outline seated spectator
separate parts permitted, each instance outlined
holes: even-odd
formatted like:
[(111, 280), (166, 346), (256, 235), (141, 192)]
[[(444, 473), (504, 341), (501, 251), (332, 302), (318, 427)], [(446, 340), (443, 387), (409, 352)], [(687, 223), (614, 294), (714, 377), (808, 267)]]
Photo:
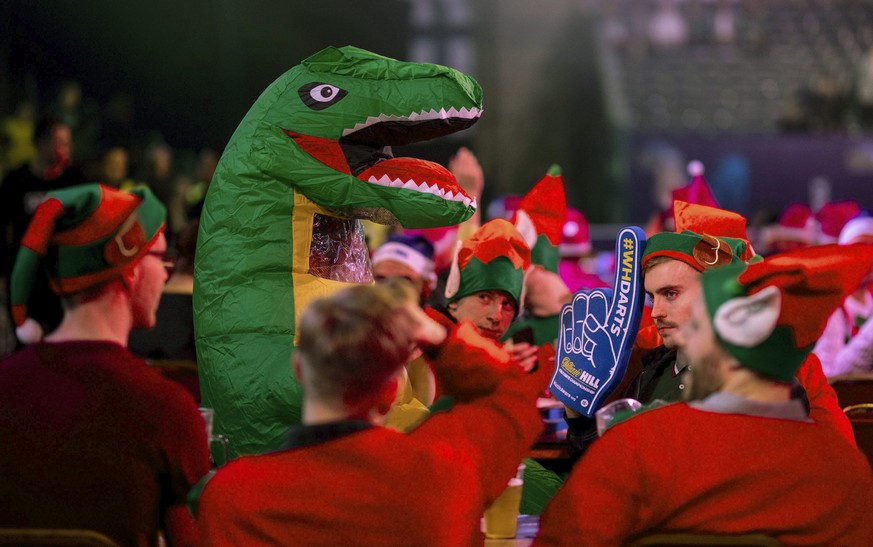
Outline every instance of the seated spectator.
[(561, 264), (560, 247), (567, 218), (567, 207), (563, 177), (559, 165), (552, 165), (544, 176), (523, 196), (519, 199), (509, 218), (530, 248), (531, 266), (525, 273), (521, 314), (512, 323), (502, 339), (511, 339), (515, 342), (531, 343), (549, 352), (549, 361), (545, 364), (551, 368), (553, 364), (553, 352), (559, 329), (559, 313), (562, 306), (571, 299), (572, 293), (559, 273)]
[(591, 289), (608, 287), (607, 283), (597, 275), (589, 264), (594, 261), (594, 253), (590, 239), (588, 222), (583, 213), (576, 209), (568, 208), (566, 221), (563, 226), (561, 242), (559, 248), (560, 255), (559, 274), (573, 293), (581, 289)]
[[(31, 161), (7, 173), (0, 184), (0, 237), (2, 241), (2, 273), (8, 284), (23, 236), (37, 207), (43, 200), (47, 192), (86, 182), (84, 175), (78, 167), (73, 165), (74, 153), (74, 143), (70, 127), (56, 119), (43, 117), (35, 127), (33, 136), (36, 152)], [(23, 344), (38, 341), (43, 335), (55, 329), (61, 321), (63, 311), (57, 296), (53, 294), (42, 270), (36, 273), (35, 285), (38, 289), (32, 292), (29, 305), (33, 319), (39, 324), (40, 330), (33, 330), (33, 338), (18, 340)], [(7, 305), (11, 301), (7, 293)]]
[[(193, 319), (193, 285), (194, 261), (199, 223), (199, 216), (189, 220), (168, 252), (168, 258), (174, 259), (167, 262), (169, 278), (163, 288), (160, 304), (156, 313), (156, 323), (153, 329), (132, 331), (128, 343), (130, 351), (136, 355), (148, 359), (162, 359), (196, 361), (195, 338)], [(199, 394), (196, 389), (189, 389), (199, 401)]]
[(434, 268), (434, 247), (423, 235), (413, 235), (397, 234), (389, 236), (373, 253), (372, 258), (373, 275), (376, 282), (398, 277), (406, 279), (413, 285), (420, 296), (420, 301), (423, 305), (428, 301), (436, 283), (436, 276)]
[(129, 153), (126, 148), (118, 146), (114, 146), (105, 150), (102, 155), (100, 169), (100, 174), (98, 178), (102, 183), (113, 188), (131, 188), (133, 184), (129, 177)]
[[(445, 293), (448, 304), (445, 308), (430, 307), (426, 310), (430, 317), (448, 327), (460, 321), (469, 320), (483, 337), (500, 340), (520, 311), (522, 289), (525, 271), (530, 267), (530, 250), (526, 242), (512, 224), (502, 219), (494, 219), (484, 224), (458, 248), (451, 266)], [(507, 348), (519, 364), (526, 370), (530, 370), (536, 362), (536, 347), (526, 344), (509, 344)], [(442, 393), (438, 386), (437, 397)]]
[[(436, 283), (436, 276), (434, 272), (433, 245), (422, 235), (395, 234), (390, 236), (375, 251), (372, 257), (373, 275), (376, 283), (383, 283), (398, 279), (403, 279), (411, 283), (419, 298), (420, 305), (425, 305), (429, 300)], [(401, 388), (398, 392), (398, 397), (385, 418), (384, 425), (403, 431), (409, 430), (427, 415), (429, 405), (434, 401), (435, 385), (433, 376), (420, 351), (415, 351), (402, 371)]]
[[(813, 351), (820, 358), (825, 375), (829, 377), (843, 374), (873, 371), (873, 303), (873, 270), (865, 278), (834, 312), (829, 319), (827, 324)], [(849, 221), (840, 232), (839, 245), (867, 244), (870, 248), (868, 252), (873, 253), (873, 217), (861, 216)]]
[(832, 428), (809, 421), (801, 404), (792, 398), (790, 384), (824, 326), (828, 315), (873, 265), (873, 256), (867, 248), (829, 245), (804, 249), (748, 265), (736, 264), (703, 273), (701, 283), (692, 289), (694, 302), (689, 319), (682, 331), (686, 339), (683, 351), (690, 364), (689, 388), (684, 401), (645, 411), (609, 428), (578, 464), (543, 515), (534, 545), (621, 545), (644, 534), (674, 532), (720, 535), (754, 533), (772, 536), (784, 545), (871, 545), (873, 525), (865, 500), (873, 499), (873, 475), (865, 456)]
[(791, 203), (781, 213), (776, 224), (762, 227), (760, 240), (763, 245), (759, 252), (764, 256), (776, 253), (784, 252), (806, 247), (815, 244), (817, 237), (817, 228), (814, 214), (808, 205), (800, 203)]
[[(525, 376), (512, 365), (510, 355), (466, 322), (447, 331), (423, 314), (409, 286), (360, 285), (314, 302), (303, 312), (299, 324), (299, 347), (294, 354), (294, 371), (304, 387), (303, 424), (292, 429), (289, 449), (262, 455), (242, 457), (219, 469), (206, 483), (199, 500), (198, 523), (204, 542), (210, 545), (294, 544), (301, 545), (471, 545), (482, 542), (479, 522), (485, 508), (496, 498), (543, 427), (533, 401), (548, 381), (548, 372)], [(394, 399), (398, 372), (417, 343), (422, 346), (436, 375), (456, 377), (457, 396), (469, 402), (433, 416), (407, 435), (378, 426), (375, 422)], [(473, 378), (483, 374), (497, 380), (488, 392), (471, 393), (470, 382), (459, 376), (458, 364)], [(422, 485), (410, 495), (410, 485)]]
[[(612, 398), (628, 397), (647, 405), (675, 402), (681, 399), (688, 386), (686, 379), (688, 364), (681, 350), (684, 346), (684, 328), (688, 321), (693, 300), (691, 291), (697, 284), (702, 273), (753, 259), (754, 255), (745, 232), (745, 218), (732, 211), (677, 201), (673, 204), (677, 231), (656, 233), (647, 240), (641, 263), (645, 290), (651, 301), (651, 323), (639, 330), (628, 370)], [(798, 370), (793, 394), (809, 411), (810, 417), (819, 422), (829, 424), (853, 443), (854, 437), (850, 423), (838, 405), (836, 394), (828, 384), (817, 358), (811, 354)], [(568, 407), (566, 411), (568, 427), (567, 439), (570, 456), (577, 460), (597, 439), (595, 420), (582, 415)]]
[(815, 214), (815, 218), (818, 225), (816, 244), (830, 244), (839, 242), (840, 234), (844, 226), (851, 220), (856, 217), (861, 213), (861, 209), (858, 203), (853, 200), (844, 200), (842, 201), (828, 201), (822, 204)]
[(15, 321), (24, 326), (34, 270), (44, 267), (54, 292), (62, 298), (64, 313), (60, 327), (41, 340), (0, 361), (0, 437), (5, 442), (0, 454), (0, 527), (88, 528), (105, 534), (122, 545), (157, 545), (160, 532), (170, 545), (193, 545), (197, 534), (184, 502), (189, 490), (209, 469), (209, 455), (203, 421), (193, 399), (182, 388), (165, 379), (125, 348), (131, 328), (151, 328), (167, 273), (161, 258), (166, 250), (165, 209), (149, 190), (123, 192), (94, 183), (47, 193), (24, 236), (11, 281)]
[[(526, 270), (530, 267), (530, 249), (516, 228), (505, 219), (494, 219), (484, 224), (459, 247), (451, 266), (446, 288), (447, 307), (429, 306), (425, 311), (433, 319), (451, 329), (456, 323), (470, 321), (482, 336), (500, 341), (520, 312)], [(539, 514), (562, 482), (556, 474), (546, 469), (534, 460), (524, 459), (526, 465), (521, 505), (521, 512), (528, 514)], [(488, 392), (493, 384), (495, 378), (482, 369), (462, 370), (458, 368), (453, 375), (446, 374), (437, 378), (436, 395), (438, 399), (431, 409), (438, 410), (451, 406), (451, 397), (439, 397), (443, 395), (454, 396), (458, 391), (454, 384), (460, 382), (475, 392)], [(529, 342), (514, 342), (510, 340), (501, 345), (511, 356), (514, 363), (524, 370), (532, 370), (538, 362), (539, 369), (551, 372), (554, 368), (554, 350), (550, 348), (546, 351)]]

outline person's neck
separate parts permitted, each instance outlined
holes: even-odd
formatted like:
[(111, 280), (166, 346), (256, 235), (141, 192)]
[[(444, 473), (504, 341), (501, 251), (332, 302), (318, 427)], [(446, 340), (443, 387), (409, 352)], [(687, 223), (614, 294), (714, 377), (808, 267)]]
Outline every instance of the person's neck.
[[(675, 366), (677, 370), (683, 370), (689, 364), (686, 356), (683, 351), (677, 351), (676, 356), (676, 362)], [(667, 348), (670, 349), (677, 349), (675, 348)]]
[(73, 308), (65, 310), (63, 319), (59, 327), (44, 339), (49, 342), (61, 342), (86, 340), (114, 342), (126, 348), (132, 324), (128, 295), (123, 290), (109, 290), (93, 300), (80, 304)]
[(373, 423), (377, 423), (373, 416), (368, 417), (358, 414), (352, 413), (342, 405), (324, 401), (316, 400), (310, 397), (304, 397), (302, 413), (302, 423), (305, 425), (316, 425), (354, 419), (365, 419)]
[(750, 401), (771, 403), (786, 402), (790, 399), (791, 388), (790, 384), (764, 378), (746, 369), (738, 369), (731, 372), (727, 377), (721, 390), (738, 396)]

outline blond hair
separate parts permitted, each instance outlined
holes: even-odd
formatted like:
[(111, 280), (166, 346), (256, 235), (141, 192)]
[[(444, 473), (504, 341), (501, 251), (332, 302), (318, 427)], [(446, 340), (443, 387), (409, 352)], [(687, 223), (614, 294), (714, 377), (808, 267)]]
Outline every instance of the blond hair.
[(299, 323), (299, 346), (295, 354), (304, 370), (304, 388), (307, 393), (323, 400), (339, 400), (346, 404), (359, 402), (374, 394), (409, 358), (414, 347), (413, 330), (415, 322), (407, 307), (410, 303), (417, 306), (417, 295), (407, 280), (391, 280), (385, 284), (354, 286), (312, 303), (302, 313)]

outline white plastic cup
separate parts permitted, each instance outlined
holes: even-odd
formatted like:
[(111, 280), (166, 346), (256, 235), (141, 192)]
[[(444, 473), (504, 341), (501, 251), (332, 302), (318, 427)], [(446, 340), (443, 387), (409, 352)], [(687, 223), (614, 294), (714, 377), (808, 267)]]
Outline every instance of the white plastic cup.
[(598, 436), (602, 436), (611, 425), (616, 418), (623, 419), (641, 409), (642, 405), (639, 401), (629, 398), (624, 398), (611, 402), (600, 409), (595, 413)]
[[(204, 421), (206, 438), (208, 443), (211, 456), (214, 466), (223, 465), (229, 461), (229, 439), (225, 435), (213, 435), (214, 415), (214, 409), (203, 407), (198, 408)], [(221, 459), (217, 461), (211, 447), (216, 442), (220, 443), (221, 447)]]

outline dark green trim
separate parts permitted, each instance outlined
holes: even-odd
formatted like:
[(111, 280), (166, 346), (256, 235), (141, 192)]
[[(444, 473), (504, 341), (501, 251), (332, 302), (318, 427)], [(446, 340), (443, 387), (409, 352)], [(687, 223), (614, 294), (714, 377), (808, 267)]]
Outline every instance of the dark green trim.
[(523, 281), (523, 270), (515, 267), (509, 258), (501, 256), (485, 264), (476, 257), (471, 258), (464, 269), (460, 273), (459, 291), (447, 301), (454, 302), (466, 296), (482, 291), (499, 290), (507, 292), (515, 301), (517, 306), (519, 304)]

